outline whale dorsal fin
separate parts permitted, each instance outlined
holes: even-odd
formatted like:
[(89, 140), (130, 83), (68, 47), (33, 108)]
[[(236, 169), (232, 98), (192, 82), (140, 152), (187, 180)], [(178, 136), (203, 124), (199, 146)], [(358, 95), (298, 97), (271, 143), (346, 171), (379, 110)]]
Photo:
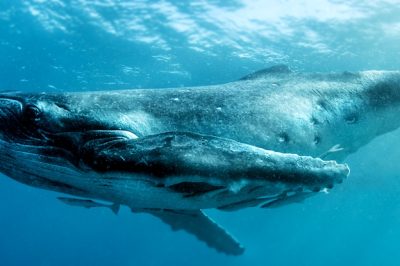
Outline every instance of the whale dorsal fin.
[(262, 78), (268, 76), (279, 74), (288, 74), (292, 72), (288, 66), (286, 65), (280, 64), (282, 65), (277, 65), (264, 69), (254, 72), (241, 78), (240, 80), (250, 80)]

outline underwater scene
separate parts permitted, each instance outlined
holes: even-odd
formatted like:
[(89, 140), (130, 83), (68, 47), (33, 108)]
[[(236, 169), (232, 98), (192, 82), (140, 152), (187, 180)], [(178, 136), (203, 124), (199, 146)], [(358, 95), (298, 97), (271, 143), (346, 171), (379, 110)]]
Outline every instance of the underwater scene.
[(150, 0), (1, 0), (0, 8), (0, 266), (27, 265), (49, 266), (120, 265), (386, 265), (400, 265), (400, 86), (400, 0), (345, 1), (341, 0), (196, 0), (192, 1)]

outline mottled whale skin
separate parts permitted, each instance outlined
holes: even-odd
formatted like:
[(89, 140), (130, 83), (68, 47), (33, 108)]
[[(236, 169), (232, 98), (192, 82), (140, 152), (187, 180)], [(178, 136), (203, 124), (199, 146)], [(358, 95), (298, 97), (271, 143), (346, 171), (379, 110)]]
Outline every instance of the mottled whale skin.
[[(283, 66), (277, 66), (248, 75), (238, 81), (220, 85), (190, 88), (146, 89), (60, 93), (0, 93), (0, 147), (1, 171), (12, 178), (29, 185), (91, 199), (97, 199), (128, 206), (135, 212), (151, 213), (170, 225), (175, 230), (182, 229), (195, 235), (210, 246), (228, 254), (242, 254), (244, 248), (231, 236), (203, 213), (200, 209), (215, 208), (223, 210), (234, 210), (252, 206), (275, 207), (302, 199), (340, 183), (349, 173), (347, 165), (341, 164), (345, 157), (378, 136), (399, 127), (400, 89), (400, 71), (368, 71), (353, 73), (296, 73)], [(95, 207), (105, 205), (82, 199), (81, 205)], [(64, 200), (79, 205), (80, 199)]]

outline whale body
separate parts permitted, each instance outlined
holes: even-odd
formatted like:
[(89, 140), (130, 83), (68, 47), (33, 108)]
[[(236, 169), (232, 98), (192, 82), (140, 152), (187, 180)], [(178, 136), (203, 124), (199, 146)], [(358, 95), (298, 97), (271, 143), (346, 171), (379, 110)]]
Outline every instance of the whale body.
[(68, 204), (96, 207), (109, 207), (93, 200), (109, 201), (116, 206), (125, 205), (133, 211), (150, 213), (170, 225), (175, 230), (185, 230), (219, 251), (236, 255), (243, 253), (243, 246), (226, 231), (208, 217), (202, 210), (212, 208), (229, 211), (250, 207), (275, 207), (298, 201), (326, 190), (343, 181), (349, 174), (348, 166), (342, 163), (345, 158), (376, 137), (399, 127), (400, 87), (400, 71), (375, 71), (332, 73), (296, 73), (283, 66), (276, 66), (249, 75), (237, 81), (220, 85), (189, 88), (154, 89), (52, 93), (0, 93), (0, 171), (17, 181), (33, 186), (77, 196), (84, 199), (62, 199)]

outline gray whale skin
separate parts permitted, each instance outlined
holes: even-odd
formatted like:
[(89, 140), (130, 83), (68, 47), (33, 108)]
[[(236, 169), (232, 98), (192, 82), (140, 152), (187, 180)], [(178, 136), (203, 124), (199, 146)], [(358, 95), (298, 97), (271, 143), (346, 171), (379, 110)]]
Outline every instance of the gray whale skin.
[[(0, 94), (0, 172), (27, 185), (72, 195), (79, 198), (59, 198), (67, 204), (86, 207), (110, 207), (116, 214), (119, 205), (126, 205), (134, 212), (150, 213), (170, 225), (173, 230), (185, 230), (218, 251), (233, 255), (243, 254), (244, 248), (238, 241), (205, 214), (202, 210), (212, 208), (229, 211), (250, 207), (270, 208), (301, 201), (321, 191), (329, 190), (349, 175), (348, 165), (342, 164), (345, 157), (378, 136), (399, 127), (400, 89), (400, 71), (375, 71), (332, 73), (297, 73), (284, 66), (275, 66), (251, 74), (237, 81), (221, 85), (187, 88), (51, 93), (20, 93), (5, 92)], [(97, 203), (93, 200), (109, 201), (112, 205)]]

